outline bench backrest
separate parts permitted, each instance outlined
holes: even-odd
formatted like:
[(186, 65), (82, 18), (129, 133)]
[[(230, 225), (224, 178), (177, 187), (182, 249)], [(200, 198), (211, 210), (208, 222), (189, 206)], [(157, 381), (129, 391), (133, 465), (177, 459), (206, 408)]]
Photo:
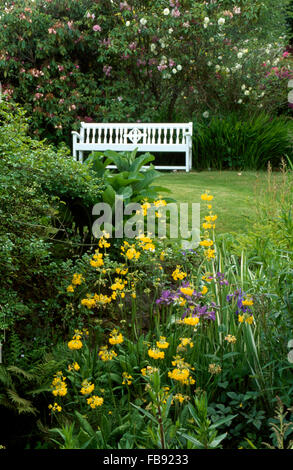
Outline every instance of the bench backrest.
[(152, 145), (187, 145), (188, 141), (186, 135), (192, 136), (193, 122), (187, 123), (138, 123), (119, 123), (115, 124), (103, 123), (88, 123), (82, 122), (80, 132), (80, 143), (91, 144), (103, 144), (125, 145), (129, 144)]

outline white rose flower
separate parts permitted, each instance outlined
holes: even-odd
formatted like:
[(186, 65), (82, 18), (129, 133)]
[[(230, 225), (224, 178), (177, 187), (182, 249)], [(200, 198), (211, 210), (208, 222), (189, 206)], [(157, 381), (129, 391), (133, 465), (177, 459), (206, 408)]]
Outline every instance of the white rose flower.
[(152, 43), (150, 47), (150, 48), (153, 53), (156, 49), (156, 44)]
[(207, 119), (209, 116), (209, 111), (205, 111), (202, 115), (203, 117)]
[(211, 37), (209, 40), (209, 42), (212, 42), (210, 43), (214, 42), (214, 37)]
[(241, 99), (240, 98), (237, 102), (238, 104), (242, 104), (243, 100)]
[(127, 26), (125, 27), (129, 27), (130, 25), (130, 21), (126, 21), (125, 25)]
[(141, 18), (140, 21), (140, 22), (143, 26), (146, 25), (147, 21), (145, 18)]
[(170, 11), (168, 8), (165, 8), (163, 11), (163, 13), (165, 16), (169, 15)]
[(204, 19), (204, 23), (207, 23), (205, 24), (209, 23), (210, 20), (209, 17), (205, 17)]
[(178, 73), (177, 72), (177, 71), (174, 67), (172, 70), (173, 75), (174, 74)]
[(245, 90), (244, 93), (245, 96), (247, 96), (251, 93), (250, 92), (249, 90)]
[(177, 66), (177, 70), (180, 71), (182, 70), (182, 67), (179, 63)]
[(242, 52), (238, 52), (237, 56), (238, 58), (242, 58), (243, 57), (243, 53)]
[(173, 32), (173, 28), (171, 28), (168, 30), (169, 34), (172, 34)]
[(209, 67), (212, 66), (212, 62), (210, 60), (207, 64)]
[(217, 64), (215, 67), (215, 70), (218, 71), (219, 71), (221, 67), (219, 67), (221, 66)]
[(219, 18), (218, 23), (218, 25), (221, 25), (219, 26), (224, 25), (225, 21), (225, 18)]

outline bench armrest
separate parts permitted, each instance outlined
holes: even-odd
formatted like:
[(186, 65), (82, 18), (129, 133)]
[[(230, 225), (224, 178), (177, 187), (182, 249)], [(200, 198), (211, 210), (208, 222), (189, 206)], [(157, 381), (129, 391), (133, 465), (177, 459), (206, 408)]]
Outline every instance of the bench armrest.
[(80, 138), (80, 134), (78, 132), (74, 131), (73, 131), (70, 133), (74, 136), (78, 136), (76, 137)]

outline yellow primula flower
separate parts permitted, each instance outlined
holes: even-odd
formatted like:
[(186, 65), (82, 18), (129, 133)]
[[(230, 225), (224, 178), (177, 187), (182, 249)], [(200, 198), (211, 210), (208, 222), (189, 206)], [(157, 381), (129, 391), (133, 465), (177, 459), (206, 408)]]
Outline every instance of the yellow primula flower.
[(202, 240), (204, 241), (200, 241), (200, 245), (205, 247), (209, 247), (213, 245), (213, 241), (211, 240)]
[(185, 272), (181, 271), (181, 267), (178, 265), (177, 265), (175, 270), (173, 271), (172, 276), (174, 280), (182, 280), (188, 275)]
[(201, 199), (205, 201), (211, 201), (213, 198), (213, 196), (208, 194), (207, 192), (201, 195)]
[(83, 276), (80, 274), (76, 273), (73, 275), (72, 284), (75, 285), (80, 285), (84, 280)]
[(109, 343), (112, 345), (120, 344), (123, 343), (124, 339), (122, 334), (120, 333), (115, 329), (114, 328), (110, 334)]
[(80, 393), (84, 395), (88, 395), (93, 391), (95, 387), (94, 384), (93, 384), (85, 379), (82, 383), (82, 387), (80, 391)]
[(192, 338), (180, 338), (180, 344), (179, 344), (177, 349), (180, 350), (181, 350), (187, 347), (188, 345), (191, 348), (193, 348), (194, 344), (191, 339)]
[(101, 397), (97, 396), (93, 395), (95, 396), (90, 397), (87, 399), (87, 403), (89, 404), (92, 409), (96, 409), (95, 408), (103, 405), (104, 399)]
[(117, 355), (115, 351), (113, 350), (108, 350), (108, 348), (109, 347), (105, 346), (103, 347), (102, 347), (98, 354), (98, 355), (102, 361), (106, 362), (111, 360), (115, 357), (117, 357)]
[(183, 294), (188, 296), (192, 296), (194, 292), (194, 289), (191, 287), (181, 287), (180, 290)]
[(185, 317), (182, 322), (187, 325), (191, 326), (195, 326), (199, 323), (199, 319), (198, 317), (188, 316), (190, 317)]
[(236, 337), (230, 334), (228, 334), (225, 338), (225, 339), (228, 343), (232, 343), (232, 344), (236, 343)]
[(81, 341), (79, 336), (74, 336), (72, 340), (68, 342), (68, 348), (71, 350), (78, 350), (82, 348), (83, 346), (83, 345), (82, 341)]
[(122, 384), (125, 385), (131, 385), (132, 383), (132, 376), (126, 372), (123, 372), (122, 376), (123, 378)]
[(164, 359), (165, 355), (164, 352), (159, 349), (159, 348), (157, 349), (153, 348), (155, 349), (149, 349), (148, 352), (149, 357), (150, 357), (154, 359)]
[(160, 341), (157, 341), (156, 344), (159, 349), (165, 349), (169, 347), (169, 343), (166, 341), (166, 337), (161, 336), (160, 339)]

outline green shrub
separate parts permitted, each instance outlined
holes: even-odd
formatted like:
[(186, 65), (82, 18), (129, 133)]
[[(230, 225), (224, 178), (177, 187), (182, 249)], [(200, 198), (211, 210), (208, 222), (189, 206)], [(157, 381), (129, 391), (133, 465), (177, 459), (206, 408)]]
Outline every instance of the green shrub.
[(195, 125), (195, 129), (193, 142), (194, 152), (194, 163), (197, 168), (230, 169), (266, 169), (268, 162), (275, 168), (280, 168), (281, 159), (288, 155), (292, 155), (292, 120), (282, 117), (271, 117), (270, 115), (263, 113), (249, 117), (245, 116), (240, 117), (238, 114), (233, 114), (223, 117), (215, 117), (207, 124), (203, 124), (199, 123)]
[[(2, 124), (0, 131), (0, 243), (1, 307), (0, 311), (1, 335), (14, 324), (20, 325), (24, 336), (38, 333), (42, 335), (47, 333), (44, 328), (60, 319), (61, 303), (64, 307), (64, 299), (58, 295), (58, 287), (72, 264), (70, 258), (81, 252), (84, 240), (75, 229), (84, 223), (84, 214), (91, 214), (92, 206), (100, 200), (103, 187), (102, 181), (90, 173), (87, 167), (75, 162), (66, 149), (55, 150), (44, 143), (33, 140), (25, 134), (28, 124), (22, 109), (2, 102), (0, 106), (0, 113)], [(81, 218), (73, 210), (79, 203)], [(68, 211), (65, 221), (62, 207)]]

